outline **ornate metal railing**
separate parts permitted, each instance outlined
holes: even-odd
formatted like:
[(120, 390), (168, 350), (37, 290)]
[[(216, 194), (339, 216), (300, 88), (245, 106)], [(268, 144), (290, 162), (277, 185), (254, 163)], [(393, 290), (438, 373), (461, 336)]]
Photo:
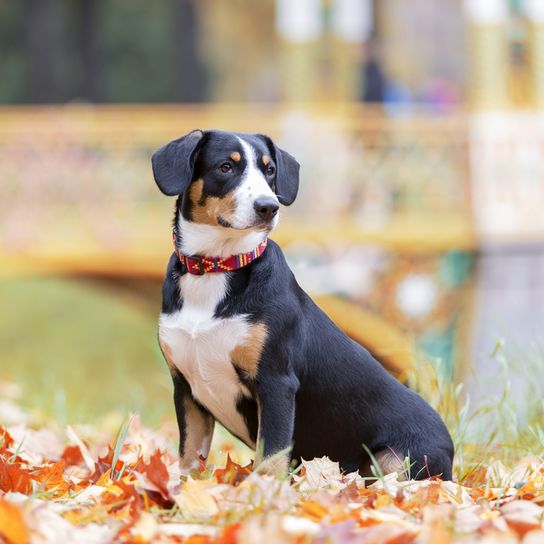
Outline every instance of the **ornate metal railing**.
[(470, 243), (470, 207), (466, 165), (466, 134), (463, 116), (393, 118), (380, 115), (377, 111), (355, 105), (341, 105), (335, 110), (306, 109), (290, 110), (274, 106), (73, 106), (59, 107), (0, 108), (0, 249), (3, 253), (82, 258), (97, 254), (130, 257), (152, 262), (160, 239), (166, 240), (170, 203), (155, 189), (148, 161), (153, 150), (163, 143), (196, 127), (267, 132), (293, 153), (302, 164), (302, 187), (299, 200), (287, 213), (279, 237), (290, 241), (303, 234), (320, 240), (339, 237), (361, 241), (374, 240), (399, 247), (414, 242), (426, 245), (467, 247)]

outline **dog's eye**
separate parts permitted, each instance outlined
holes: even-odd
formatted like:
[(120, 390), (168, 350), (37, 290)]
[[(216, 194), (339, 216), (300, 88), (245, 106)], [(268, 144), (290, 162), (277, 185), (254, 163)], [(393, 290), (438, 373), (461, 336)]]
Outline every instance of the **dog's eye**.
[(275, 167), (271, 165), (269, 165), (266, 170), (266, 174), (269, 176), (270, 176), (274, 175), (275, 171)]
[(226, 162), (224, 163), (223, 163), (219, 166), (219, 170), (223, 173), (228, 173), (232, 171), (232, 166), (230, 163)]

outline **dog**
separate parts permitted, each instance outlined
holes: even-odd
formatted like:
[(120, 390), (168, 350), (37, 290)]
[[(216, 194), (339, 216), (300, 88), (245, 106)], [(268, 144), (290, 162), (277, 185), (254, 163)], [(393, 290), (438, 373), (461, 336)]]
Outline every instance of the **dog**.
[(169, 260), (163, 286), (163, 299), (158, 331), (159, 343), (173, 379), (174, 401), (180, 436), (180, 466), (185, 472), (199, 466), (200, 458), (207, 458), (216, 420), (256, 452), (255, 464), (284, 475), (291, 464), (326, 455), (346, 472), (358, 471), (362, 474), (396, 472), (403, 478), (452, 477), (453, 443), (441, 417), (417, 394), (391, 376), (366, 349), (344, 334), (298, 285), (279, 246), (267, 237), (277, 224), (280, 204), (290, 206), (296, 198), (299, 185), (299, 162), (265, 135), (196, 130), (160, 148), (152, 157), (153, 177), (163, 194), (177, 197), (173, 229), (175, 249)]

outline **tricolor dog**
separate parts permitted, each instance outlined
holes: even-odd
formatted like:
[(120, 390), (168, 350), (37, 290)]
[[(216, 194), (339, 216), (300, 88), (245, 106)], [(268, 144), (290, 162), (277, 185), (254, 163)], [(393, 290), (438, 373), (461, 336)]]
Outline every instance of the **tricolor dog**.
[[(198, 465), (199, 456), (207, 457), (216, 420), (258, 453), (256, 463), (263, 462), (270, 470), (284, 472), (290, 461), (325, 456), (339, 462), (342, 470), (368, 473), (371, 463), (378, 463), (384, 473), (396, 471), (416, 479), (437, 476), (451, 480), (453, 446), (448, 431), (437, 413), (419, 396), (390, 376), (366, 349), (345, 335), (317, 306), (299, 286), (278, 245), (267, 237), (278, 221), (280, 204), (291, 205), (297, 194), (299, 182), (299, 163), (264, 135), (212, 131), (193, 131), (156, 151), (152, 159), (154, 177), (162, 193), (177, 197), (174, 227), (175, 250), (170, 258), (163, 287), (163, 301), (159, 324), (159, 342), (173, 378), (175, 407), (179, 426), (181, 467), (187, 470)], [(409, 475), (404, 461), (407, 456), (411, 466)]]

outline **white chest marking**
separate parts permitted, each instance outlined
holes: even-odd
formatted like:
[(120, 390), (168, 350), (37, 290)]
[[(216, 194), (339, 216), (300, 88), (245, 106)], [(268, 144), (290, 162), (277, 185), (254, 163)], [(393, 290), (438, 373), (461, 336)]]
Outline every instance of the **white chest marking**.
[(171, 364), (175, 365), (189, 382), (194, 397), (231, 431), (242, 438), (248, 443), (251, 443), (244, 420), (236, 409), (236, 402), (242, 393), (248, 395), (247, 389), (241, 385), (237, 374), (231, 362), (230, 354), (235, 347), (243, 343), (249, 334), (249, 324), (244, 315), (221, 319), (214, 318), (215, 307), (226, 295), (227, 278), (225, 274), (210, 274), (196, 277), (186, 274), (180, 280), (180, 289), (185, 303), (180, 311), (170, 314), (161, 314), (159, 322), (159, 334), (161, 343), (167, 345), (172, 358)]

